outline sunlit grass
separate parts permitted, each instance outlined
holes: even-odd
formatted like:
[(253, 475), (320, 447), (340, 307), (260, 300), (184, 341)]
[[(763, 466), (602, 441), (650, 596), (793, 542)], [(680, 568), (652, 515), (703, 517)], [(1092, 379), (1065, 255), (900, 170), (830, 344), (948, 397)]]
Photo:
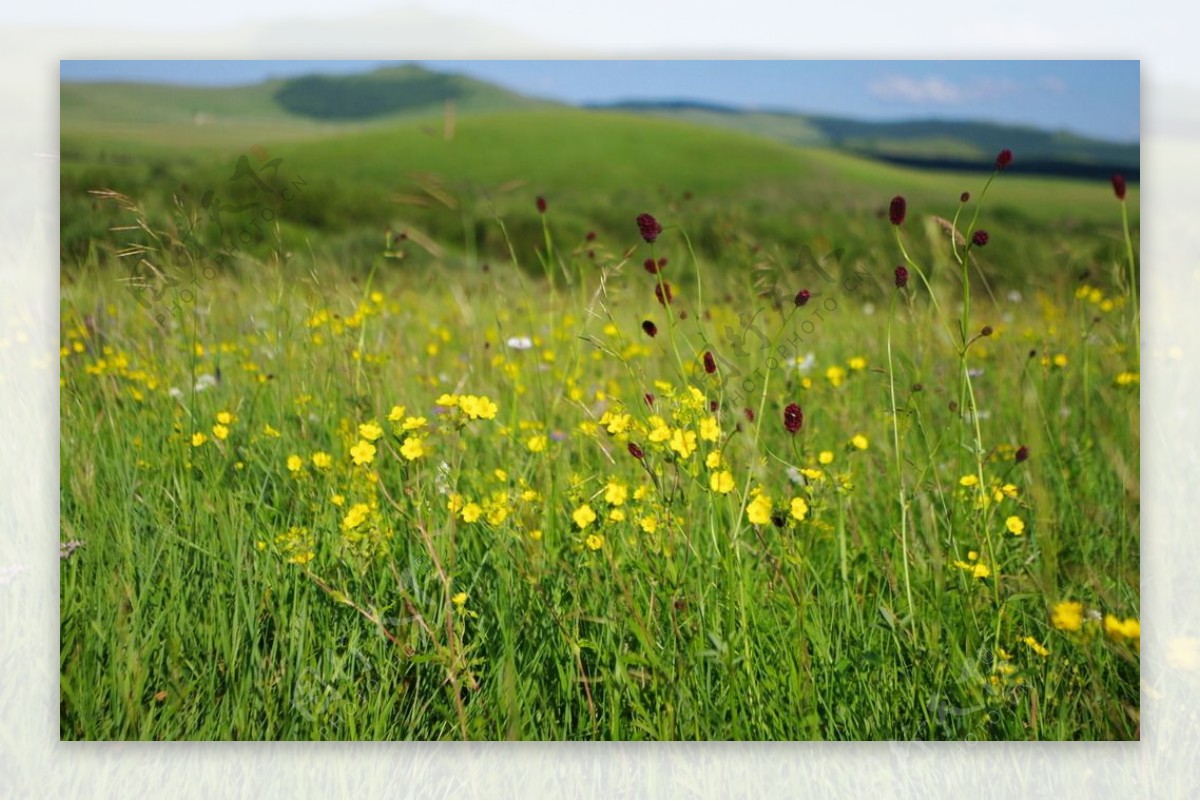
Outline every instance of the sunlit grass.
[[(251, 261), (190, 286), (194, 300), (141, 307), (114, 270), (90, 269), (63, 283), (61, 371), (63, 539), (86, 543), (62, 561), (62, 738), (985, 739), (1125, 739), (1138, 736), (1138, 353), (1119, 209), (1112, 206), (1112, 242), (1078, 242), (1070, 230), (1035, 229), (1016, 245), (1002, 226), (978, 253), (986, 283), (928, 214), (954, 218), (955, 202), (912, 210), (897, 241), (886, 218), (828, 215), (812, 250), (857, 253), (813, 264), (768, 240), (729, 233), (722, 258), (698, 257), (691, 241), (706, 234), (660, 212), (665, 229), (652, 244), (638, 238), (637, 207), (613, 206), (628, 231), (614, 242), (558, 222), (552, 197), (536, 249), (521, 249), (507, 236), (512, 217), (485, 221), (510, 253), (506, 260), (458, 253), (459, 266), (402, 259), (421, 245), (391, 238), (369, 274), (319, 259)], [(1039, 283), (1014, 286), (986, 258), (1036, 257)], [(1055, 269), (1064, 251), (1086, 264), (1088, 278)], [(897, 289), (894, 268), (906, 260), (924, 275)]]

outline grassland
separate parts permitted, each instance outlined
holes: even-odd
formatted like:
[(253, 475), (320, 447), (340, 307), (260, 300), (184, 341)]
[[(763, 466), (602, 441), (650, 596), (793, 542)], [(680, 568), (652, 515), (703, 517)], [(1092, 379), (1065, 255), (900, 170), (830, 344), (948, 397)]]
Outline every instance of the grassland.
[[(205, 132), (183, 119), (113, 127), (63, 119), (62, 539), (85, 543), (62, 560), (60, 725), (63, 739), (1126, 739), (1138, 736), (1139, 501), (1137, 307), (1119, 205), (1106, 185), (998, 175), (973, 226), (983, 178), (908, 170), (671, 121), (561, 109), (464, 115), (449, 134), (440, 115), (376, 124), (294, 124), (283, 118)], [(267, 202), (213, 223), (198, 205), (207, 190), (245, 206), (257, 190), (228, 183), (240, 155), (258, 170), (278, 156)], [(958, 231), (988, 230), (987, 246), (955, 246), (946, 228), (967, 189)], [(650, 211), (667, 227), (653, 244), (641, 237), (634, 218)], [(909, 199), (903, 226), (888, 223), (888, 201), (898, 193)], [(901, 291), (893, 270), (903, 263), (911, 275)], [(1128, 197), (1136, 249), (1137, 194)], [(266, 208), (273, 219), (240, 237)], [(129, 200), (86, 194), (107, 187)]]

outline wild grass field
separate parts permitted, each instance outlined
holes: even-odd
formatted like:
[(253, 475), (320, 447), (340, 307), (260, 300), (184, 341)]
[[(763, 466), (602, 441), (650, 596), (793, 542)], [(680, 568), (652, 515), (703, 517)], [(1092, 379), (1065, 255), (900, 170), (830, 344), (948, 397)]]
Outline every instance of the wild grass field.
[(62, 187), (61, 452), (61, 735), (63, 739), (838, 739), (1128, 740), (1139, 736), (1139, 366), (1136, 186), (1120, 201), (1106, 182), (921, 172), (676, 122), (568, 109), (480, 112), (446, 125), (439, 119), (299, 130), (269, 121), (239, 144), (237, 127), (209, 135), (168, 115), (139, 132), (68, 118), (64, 104)]

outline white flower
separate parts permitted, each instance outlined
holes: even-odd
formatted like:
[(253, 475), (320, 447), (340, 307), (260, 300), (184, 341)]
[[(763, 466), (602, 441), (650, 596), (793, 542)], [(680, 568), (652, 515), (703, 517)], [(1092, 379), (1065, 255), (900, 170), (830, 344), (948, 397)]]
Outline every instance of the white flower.
[(176, 399), (181, 399), (183, 396), (183, 391), (176, 387), (171, 387), (168, 391), (169, 396)]
[(522, 336), (520, 337), (511, 337), (506, 341), (506, 345), (510, 348), (518, 350), (527, 350), (533, 348), (533, 343), (530, 337)]
[(795, 356), (789, 359), (786, 363), (790, 369), (795, 369), (803, 373), (809, 372), (815, 364), (816, 361), (814, 353), (808, 352), (802, 360)]
[(199, 376), (195, 386), (195, 391), (200, 392), (218, 384), (217, 379), (211, 374), (206, 373)]
[(794, 466), (789, 466), (787, 470), (787, 476), (792, 483), (797, 484), (804, 484), (804, 478), (799, 469)]

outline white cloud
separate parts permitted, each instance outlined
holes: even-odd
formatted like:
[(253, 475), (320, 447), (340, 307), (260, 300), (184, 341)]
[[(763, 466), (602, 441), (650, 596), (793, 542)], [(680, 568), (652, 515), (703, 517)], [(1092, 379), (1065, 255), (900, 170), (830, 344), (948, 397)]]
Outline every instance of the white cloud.
[(966, 84), (959, 84), (938, 76), (930, 76), (922, 78), (893, 74), (871, 82), (868, 87), (871, 94), (878, 99), (922, 105), (957, 105), (972, 101), (998, 97), (1016, 91), (1018, 85), (1010, 79), (979, 79)]

